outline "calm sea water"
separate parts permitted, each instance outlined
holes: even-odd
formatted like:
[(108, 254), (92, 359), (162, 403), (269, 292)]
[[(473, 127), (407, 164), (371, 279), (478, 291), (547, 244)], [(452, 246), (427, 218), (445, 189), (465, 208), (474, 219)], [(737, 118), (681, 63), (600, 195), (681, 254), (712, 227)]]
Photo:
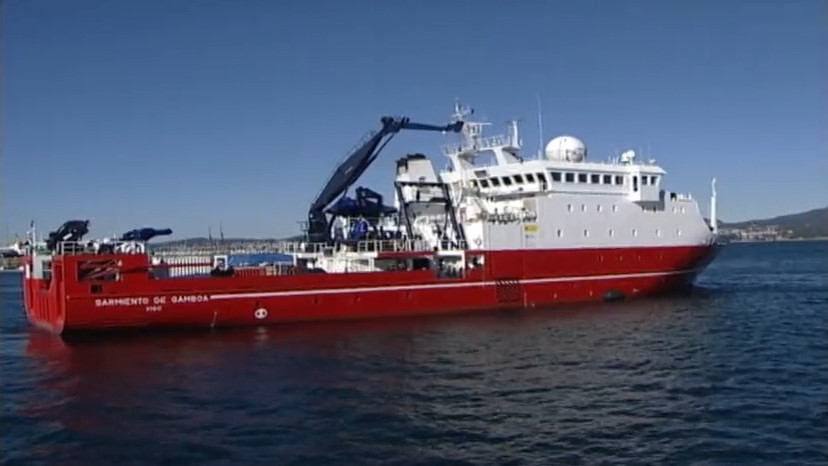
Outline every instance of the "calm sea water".
[(68, 342), (28, 329), (21, 306), (19, 274), (0, 274), (2, 314), (2, 456), (4, 464), (305, 464), (309, 465), (408, 464), (568, 464), (828, 464), (828, 243), (731, 244), (699, 281), (699, 289), (687, 296), (503, 314), (306, 325)]

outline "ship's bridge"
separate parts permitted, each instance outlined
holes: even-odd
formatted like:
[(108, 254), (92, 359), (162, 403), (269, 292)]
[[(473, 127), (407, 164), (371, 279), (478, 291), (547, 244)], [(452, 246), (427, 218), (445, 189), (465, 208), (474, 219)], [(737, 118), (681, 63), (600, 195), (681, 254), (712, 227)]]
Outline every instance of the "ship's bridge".
[[(453, 186), (454, 190), (471, 190), (485, 197), (524, 195), (532, 193), (562, 192), (625, 195), (632, 201), (658, 201), (660, 187), (665, 171), (655, 164), (654, 160), (639, 161), (636, 151), (629, 150), (605, 161), (588, 160), (588, 147), (582, 140), (572, 135), (560, 135), (549, 140), (542, 151), (532, 158), (527, 158), (520, 154), (522, 144), (516, 120), (510, 121), (506, 134), (484, 137), (483, 130), (489, 123), (468, 121), (467, 117), (473, 113), (472, 109), (456, 104), (453, 118), (464, 122), (460, 143), (447, 144), (442, 147), (443, 153), (450, 161), (446, 170), (440, 173), (440, 178)], [(482, 153), (490, 153), (494, 155), (491, 163), (481, 164), (479, 158)]]
[[(514, 149), (518, 147), (516, 133), (509, 137), (488, 138), (444, 148), (445, 152), (459, 169), (450, 169), (440, 174), (442, 179), (460, 189), (470, 190), (484, 197), (494, 197), (561, 192), (590, 194), (607, 194), (628, 196), (631, 201), (658, 201), (661, 181), (666, 172), (652, 160), (639, 161), (635, 151), (629, 150), (605, 161), (587, 160), (588, 151), (585, 143), (574, 136), (564, 135), (553, 138), (546, 144), (545, 149), (538, 157), (527, 159), (520, 157)], [(473, 164), (473, 155), (483, 149), (493, 151), (496, 155), (493, 163), (482, 165)], [(503, 154), (514, 156), (513, 161)], [(503, 145), (496, 145), (502, 141)]]

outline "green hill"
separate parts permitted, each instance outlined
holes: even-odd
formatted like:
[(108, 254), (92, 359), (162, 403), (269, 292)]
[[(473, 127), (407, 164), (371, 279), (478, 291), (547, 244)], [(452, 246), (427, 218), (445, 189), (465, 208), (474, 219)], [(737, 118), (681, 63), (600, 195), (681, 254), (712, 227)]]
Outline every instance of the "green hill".
[(783, 231), (788, 230), (791, 232), (789, 237), (798, 238), (828, 237), (828, 207), (825, 207), (794, 214), (783, 215), (769, 218), (730, 223), (723, 222), (719, 222), (720, 228), (735, 229), (763, 228), (774, 227), (778, 230)]

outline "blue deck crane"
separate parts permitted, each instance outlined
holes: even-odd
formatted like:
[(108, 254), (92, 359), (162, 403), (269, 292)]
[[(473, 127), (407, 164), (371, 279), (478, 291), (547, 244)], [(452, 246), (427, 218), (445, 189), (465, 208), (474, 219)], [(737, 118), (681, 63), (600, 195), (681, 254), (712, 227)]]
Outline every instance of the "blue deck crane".
[(308, 216), (308, 241), (313, 242), (329, 242), (329, 236), (330, 224), (324, 210), (335, 201), (337, 197), (345, 193), (359, 178), (376, 158), (380, 152), (396, 133), (403, 129), (448, 132), (460, 132), (463, 126), (463, 122), (459, 121), (442, 126), (411, 122), (407, 117), (381, 117), (382, 128), (369, 134), (343, 162), (336, 168), (319, 194), (311, 205)]

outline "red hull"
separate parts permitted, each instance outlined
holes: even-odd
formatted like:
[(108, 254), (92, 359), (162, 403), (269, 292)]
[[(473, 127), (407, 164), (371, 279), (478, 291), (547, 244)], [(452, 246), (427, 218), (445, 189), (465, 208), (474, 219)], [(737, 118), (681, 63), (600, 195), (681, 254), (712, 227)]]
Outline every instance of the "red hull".
[[(464, 277), (438, 277), (430, 270), (410, 271), (268, 276), (251, 271), (243, 276), (223, 277), (152, 279), (145, 256), (64, 256), (53, 258), (51, 281), (26, 279), (24, 289), (26, 311), (31, 324), (55, 333), (116, 328), (145, 327), (209, 327), (263, 325), (287, 322), (452, 313), (466, 311), (546, 306), (561, 303), (596, 301), (622, 297), (629, 298), (666, 292), (689, 285), (717, 254), (718, 246), (653, 248), (502, 251), (479, 252), (485, 259), (485, 267), (467, 271)], [(79, 263), (108, 258), (120, 260), (121, 280), (93, 286), (77, 279)]]

